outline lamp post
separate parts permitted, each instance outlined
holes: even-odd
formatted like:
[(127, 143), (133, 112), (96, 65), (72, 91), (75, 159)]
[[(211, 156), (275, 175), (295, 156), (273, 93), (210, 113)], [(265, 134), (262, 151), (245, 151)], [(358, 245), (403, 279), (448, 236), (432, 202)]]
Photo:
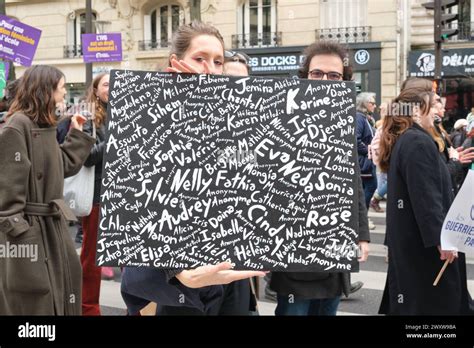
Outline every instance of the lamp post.
[[(1, 59), (4, 61), (9, 63), (8, 81), (12, 81), (16, 79), (15, 68), (15, 67), (12, 61), (9, 61), (5, 59)], [(0, 14), (5, 15), (6, 15), (6, 7), (5, 0), (0, 0)]]

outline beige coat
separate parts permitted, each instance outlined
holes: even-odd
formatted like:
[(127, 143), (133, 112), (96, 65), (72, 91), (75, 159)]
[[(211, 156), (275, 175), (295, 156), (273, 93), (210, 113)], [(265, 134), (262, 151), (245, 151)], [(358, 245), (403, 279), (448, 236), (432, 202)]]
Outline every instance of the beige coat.
[[(0, 131), (0, 249), (3, 245), (4, 254), (0, 254), (0, 315), (81, 315), (81, 266), (68, 230), (67, 220), (75, 219), (72, 213), (63, 200), (63, 179), (77, 173), (86, 159), (95, 140), (81, 131), (72, 128), (63, 145), (59, 146), (56, 140), (56, 127), (41, 128), (22, 113), (15, 113)], [(12, 253), (16, 248), (18, 256), (30, 256), (26, 257), (12, 257)], [(34, 249), (37, 249), (37, 260), (34, 261)], [(5, 250), (9, 250), (9, 254), (5, 254)], [(23, 254), (19, 254), (23, 247)]]

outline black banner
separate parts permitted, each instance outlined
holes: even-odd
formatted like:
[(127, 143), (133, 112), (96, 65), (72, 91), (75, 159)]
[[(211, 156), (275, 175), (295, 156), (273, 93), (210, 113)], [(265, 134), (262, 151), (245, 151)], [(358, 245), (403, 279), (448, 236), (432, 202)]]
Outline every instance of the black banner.
[(224, 76), (112, 70), (111, 76), (110, 105), (108, 119), (108, 136), (103, 170), (100, 227), (97, 249), (98, 265), (147, 266), (161, 268), (189, 268), (226, 261), (234, 263), (237, 269), (345, 272), (358, 270), (357, 249), (358, 204), (356, 167), (354, 83), (253, 77), (240, 78)]

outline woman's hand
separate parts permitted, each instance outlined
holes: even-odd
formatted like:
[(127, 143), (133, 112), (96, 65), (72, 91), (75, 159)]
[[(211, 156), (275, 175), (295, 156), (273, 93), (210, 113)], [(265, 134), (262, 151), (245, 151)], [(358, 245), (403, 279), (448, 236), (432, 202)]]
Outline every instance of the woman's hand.
[(360, 254), (358, 260), (359, 262), (363, 262), (367, 261), (369, 253), (369, 243), (366, 241), (361, 241), (359, 242)]
[(175, 59), (171, 59), (171, 67), (167, 67), (165, 70), (166, 72), (183, 73), (196, 73), (200, 74), (202, 73), (206, 74), (210, 74), (210, 69), (209, 64), (205, 61), (202, 62), (203, 70), (205, 71), (199, 71), (194, 67), (190, 65), (183, 60), (179, 61)]
[(175, 276), (182, 284), (190, 288), (199, 288), (212, 285), (228, 284), (235, 281), (255, 277), (261, 277), (265, 276), (266, 272), (256, 271), (235, 271), (231, 270), (232, 266), (229, 262), (223, 262), (216, 265), (210, 265), (202, 266), (192, 270), (185, 270)]
[(71, 128), (73, 128), (77, 129), (81, 131), (83, 130), (83, 125), (87, 120), (87, 118), (79, 114), (75, 114), (71, 119)]
[(438, 246), (438, 249), (440, 253), (440, 259), (443, 260), (449, 260), (449, 263), (452, 263), (457, 257), (458, 259), (458, 255), (457, 251), (453, 251), (453, 250), (446, 251), (441, 249), (441, 246)]
[(474, 147), (466, 148), (468, 149), (463, 149), (463, 147), (460, 147), (456, 149), (458, 154), (458, 159), (461, 164), (470, 164), (473, 160), (474, 162)]

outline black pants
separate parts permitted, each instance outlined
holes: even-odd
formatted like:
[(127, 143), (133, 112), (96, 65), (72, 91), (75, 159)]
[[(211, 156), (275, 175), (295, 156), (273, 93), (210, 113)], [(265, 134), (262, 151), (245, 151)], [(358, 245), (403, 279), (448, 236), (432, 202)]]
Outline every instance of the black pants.
[(255, 311), (256, 300), (251, 290), (248, 278), (243, 280), (237, 281), (224, 286), (224, 295), (221, 300), (205, 312), (202, 312), (196, 308), (186, 307), (164, 306), (157, 305), (157, 315), (184, 315), (182, 316), (191, 315), (201, 316), (208, 315), (218, 315), (227, 316), (238, 315), (245, 316), (250, 315), (252, 311)]

